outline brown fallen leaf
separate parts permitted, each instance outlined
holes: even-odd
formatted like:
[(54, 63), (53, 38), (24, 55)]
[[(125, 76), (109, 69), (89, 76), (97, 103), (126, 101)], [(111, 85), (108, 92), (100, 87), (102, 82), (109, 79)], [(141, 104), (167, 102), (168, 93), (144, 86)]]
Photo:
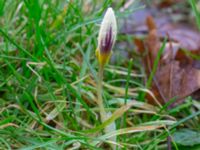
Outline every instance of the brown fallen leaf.
[[(200, 33), (197, 29), (197, 27), (190, 23), (194, 22), (195, 21), (191, 19), (188, 13), (186, 17), (183, 12), (181, 14), (181, 10), (177, 10), (174, 12), (168, 13), (165, 11), (162, 12), (163, 9), (158, 8), (151, 6), (153, 7), (148, 7), (144, 9), (134, 12), (128, 19), (124, 21), (124, 24), (121, 32), (125, 34), (133, 34), (136, 36), (146, 36), (149, 32), (148, 26), (146, 22), (146, 18), (150, 15), (154, 17), (154, 23), (156, 26), (158, 37), (162, 39), (168, 36), (170, 37), (170, 41), (179, 44), (181, 48), (189, 50), (193, 52), (198, 51), (199, 51), (200, 47)], [(176, 1), (180, 1), (178, 0), (166, 0), (167, 3), (173, 3)], [(184, 3), (181, 0), (180, 3)]]
[(189, 50), (194, 51), (198, 51), (200, 48), (200, 32), (196, 31), (198, 30), (193, 29), (187, 25), (175, 24), (167, 23), (169, 24), (167, 24), (163, 26), (159, 29), (159, 36), (160, 38), (164, 37), (168, 34), (172, 41), (176, 41), (176, 42), (180, 43), (180, 47)]
[(199, 88), (200, 90), (200, 70), (193, 68), (190, 65), (185, 67), (180, 67), (180, 65), (178, 61), (173, 60), (172, 62), (164, 66), (160, 67), (158, 71), (156, 73), (154, 82), (151, 88), (153, 92), (157, 94), (157, 96), (156, 94), (157, 99), (163, 100), (160, 102), (163, 104), (165, 103), (172, 98), (176, 98), (176, 104), (180, 102), (186, 97), (197, 91)]
[[(159, 62), (159, 65), (155, 74), (152, 85), (151, 84), (151, 89), (154, 94), (159, 101), (159, 102), (163, 104), (169, 101), (170, 99), (175, 98), (176, 100), (173, 105), (183, 102), (184, 98), (194, 93), (200, 89), (200, 70), (194, 65), (196, 61), (187, 55), (186, 54), (182, 47), (179, 43), (172, 42), (170, 34), (168, 34), (168, 41), (165, 48), (164, 52)], [(160, 48), (162, 43), (162, 38), (159, 37), (154, 21), (153, 17), (147, 17), (147, 24), (149, 31), (148, 35), (144, 41), (137, 39), (135, 41), (136, 46), (138, 47), (138, 50), (142, 55), (147, 54), (142, 58), (143, 62), (147, 76), (149, 76), (150, 72), (152, 71), (152, 67), (155, 59)], [(151, 103), (156, 104), (151, 97), (147, 95), (147, 100)], [(194, 51), (195, 53), (200, 52), (200, 48)], [(148, 51), (144, 51), (145, 48)]]
[(169, 7), (176, 4), (181, 2), (181, 0), (164, 0), (162, 1), (158, 4), (159, 9), (160, 8), (164, 8)]

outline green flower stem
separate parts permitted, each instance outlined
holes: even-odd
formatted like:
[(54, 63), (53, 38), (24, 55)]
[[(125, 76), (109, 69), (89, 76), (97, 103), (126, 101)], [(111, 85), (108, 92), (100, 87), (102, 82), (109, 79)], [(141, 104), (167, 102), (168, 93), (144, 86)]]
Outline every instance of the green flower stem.
[(102, 87), (103, 79), (103, 73), (104, 67), (100, 65), (99, 68), (98, 76), (97, 87), (97, 99), (98, 97), (97, 101), (100, 113), (101, 122), (103, 123), (107, 118), (106, 117), (106, 113), (103, 102), (102, 95), (103, 85)]

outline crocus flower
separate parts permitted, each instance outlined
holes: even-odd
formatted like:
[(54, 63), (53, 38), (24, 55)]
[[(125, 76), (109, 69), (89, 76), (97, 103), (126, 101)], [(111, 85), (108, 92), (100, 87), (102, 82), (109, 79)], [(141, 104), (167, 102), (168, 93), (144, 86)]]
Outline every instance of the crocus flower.
[(98, 59), (100, 66), (103, 67), (109, 60), (112, 53), (112, 49), (116, 39), (117, 31), (117, 27), (116, 20), (114, 12), (112, 8), (108, 8), (106, 12), (102, 22), (101, 25), (98, 38), (98, 46), (96, 51), (96, 55)]

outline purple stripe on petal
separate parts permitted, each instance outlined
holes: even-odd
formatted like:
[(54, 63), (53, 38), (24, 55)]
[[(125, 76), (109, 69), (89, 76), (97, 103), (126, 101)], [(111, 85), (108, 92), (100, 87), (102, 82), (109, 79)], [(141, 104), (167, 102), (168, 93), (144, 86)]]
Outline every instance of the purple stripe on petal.
[(113, 37), (112, 32), (112, 28), (111, 25), (108, 29), (108, 30), (104, 39), (101, 39), (100, 44), (100, 53), (109, 53), (111, 51), (113, 44)]

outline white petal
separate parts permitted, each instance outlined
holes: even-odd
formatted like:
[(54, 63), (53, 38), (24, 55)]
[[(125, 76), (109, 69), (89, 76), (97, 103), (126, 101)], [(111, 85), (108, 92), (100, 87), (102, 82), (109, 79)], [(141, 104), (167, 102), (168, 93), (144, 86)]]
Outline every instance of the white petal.
[(117, 32), (117, 25), (115, 16), (114, 12), (112, 8), (108, 8), (106, 12), (102, 22), (101, 24), (98, 40), (98, 45), (102, 44), (99, 42), (103, 39), (105, 39), (106, 35), (106, 34), (109, 30), (111, 26), (112, 28), (112, 35), (113, 39), (111, 40), (113, 40), (113, 44), (115, 43)]

